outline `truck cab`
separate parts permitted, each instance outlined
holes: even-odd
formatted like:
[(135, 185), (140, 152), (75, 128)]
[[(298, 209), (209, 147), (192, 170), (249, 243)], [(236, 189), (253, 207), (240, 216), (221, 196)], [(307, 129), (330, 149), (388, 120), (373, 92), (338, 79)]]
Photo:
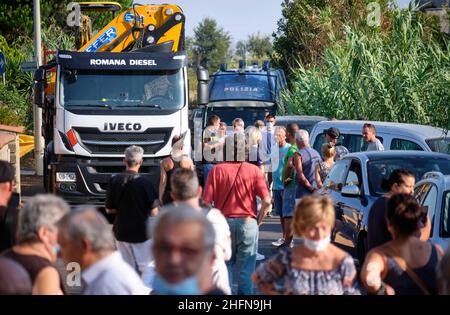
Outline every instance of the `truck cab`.
[[(43, 108), (43, 135), (46, 145), (44, 156), (44, 185), (47, 191), (60, 196), (72, 204), (85, 204), (104, 205), (107, 185), (112, 174), (124, 171), (124, 151), (128, 146), (137, 145), (144, 149), (144, 162), (141, 173), (151, 179), (155, 187), (158, 187), (160, 161), (171, 154), (171, 141), (174, 136), (184, 134), (185, 153), (190, 154), (190, 142), (188, 120), (187, 53), (183, 50), (184, 20), (181, 9), (173, 5), (151, 5), (134, 7), (118, 16), (100, 32), (77, 51), (58, 50), (55, 60), (37, 70), (35, 74), (35, 104)], [(118, 43), (103, 41), (113, 27), (118, 33), (122, 26), (124, 34), (116, 33), (115, 38), (123, 38)], [(116, 51), (124, 43), (139, 34), (143, 37)], [(139, 22), (140, 26), (137, 33), (133, 35), (134, 27)], [(162, 21), (155, 20), (155, 15), (159, 17), (167, 15)], [(114, 48), (103, 50), (106, 44)], [(142, 47), (135, 47), (141, 42)], [(175, 44), (171, 38), (178, 40)], [(51, 74), (51, 81), (47, 80)], [(151, 42), (156, 44), (146, 45)]]
[(238, 69), (228, 69), (225, 64), (221, 65), (220, 69), (212, 75), (209, 80), (208, 91), (208, 103), (199, 105), (204, 105), (203, 124), (203, 128), (205, 128), (209, 117), (213, 115), (219, 116), (224, 123), (231, 127), (232, 120), (239, 117), (243, 119), (246, 127), (254, 124), (255, 120), (263, 120), (268, 113), (277, 114), (285, 111), (281, 96), (282, 91), (286, 88), (287, 84), (283, 70), (269, 68), (269, 63), (265, 62), (260, 68), (258, 65), (246, 66), (242, 60)]

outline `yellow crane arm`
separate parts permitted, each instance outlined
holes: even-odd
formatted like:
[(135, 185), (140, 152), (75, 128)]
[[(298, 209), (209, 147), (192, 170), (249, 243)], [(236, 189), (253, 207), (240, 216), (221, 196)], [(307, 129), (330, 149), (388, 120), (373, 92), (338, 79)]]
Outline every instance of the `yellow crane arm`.
[(168, 4), (162, 5), (134, 5), (132, 9), (127, 10), (118, 15), (114, 18), (101, 30), (84, 45), (78, 50), (82, 52), (100, 52), (104, 51), (113, 52), (120, 52), (127, 51), (137, 46), (140, 48), (151, 45), (172, 42), (172, 51), (175, 52), (184, 49), (184, 16), (182, 10), (176, 5)]

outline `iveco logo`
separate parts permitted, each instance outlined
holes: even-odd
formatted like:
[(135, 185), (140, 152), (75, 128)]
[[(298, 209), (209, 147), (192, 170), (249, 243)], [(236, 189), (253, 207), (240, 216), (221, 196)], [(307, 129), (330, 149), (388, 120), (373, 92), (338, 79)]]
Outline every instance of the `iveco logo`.
[(142, 127), (140, 123), (104, 123), (104, 130), (107, 131), (138, 131), (142, 129)]

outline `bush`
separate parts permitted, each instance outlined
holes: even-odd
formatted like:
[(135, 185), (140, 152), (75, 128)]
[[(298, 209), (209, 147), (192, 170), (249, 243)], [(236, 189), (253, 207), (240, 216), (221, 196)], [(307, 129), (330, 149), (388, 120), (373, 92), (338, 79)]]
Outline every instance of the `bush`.
[(13, 88), (2, 86), (4, 85), (0, 84), (0, 120), (1, 124), (12, 125), (19, 125), (24, 126), (27, 130), (31, 130), (33, 126), (33, 122), (32, 111), (29, 110), (30, 106), (30, 101), (26, 98), (19, 92)]
[(295, 70), (291, 92), (284, 96), (290, 113), (314, 115), (322, 115), (339, 119), (354, 119), (363, 118), (373, 120), (427, 124), (450, 129), (450, 102), (448, 90), (450, 75), (449, 66), (450, 62), (449, 45), (447, 40), (439, 41), (434, 37), (425, 35), (423, 22), (412, 7), (404, 11), (397, 9), (392, 10), (390, 29), (385, 32), (363, 32), (350, 27), (346, 28), (345, 42), (330, 46), (326, 49), (322, 65), (308, 68), (301, 66)]

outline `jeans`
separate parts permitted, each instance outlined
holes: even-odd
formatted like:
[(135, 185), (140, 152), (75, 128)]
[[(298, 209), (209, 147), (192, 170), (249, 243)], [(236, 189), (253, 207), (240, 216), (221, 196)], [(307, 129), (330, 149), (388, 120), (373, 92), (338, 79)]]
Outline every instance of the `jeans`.
[(118, 250), (121, 254), (124, 260), (138, 273), (142, 280), (145, 286), (151, 289), (155, 271), (154, 264), (154, 260), (152, 252), (152, 240), (148, 240), (144, 242), (140, 243), (132, 243), (117, 241), (116, 239), (116, 246)]
[(230, 228), (232, 244), (232, 258), (226, 263), (228, 268), (230, 284), (232, 287), (233, 283), (233, 268), (236, 267), (237, 275), (237, 282), (238, 286), (237, 291), (238, 295), (253, 295), (253, 283), (251, 278), (256, 266), (256, 255), (258, 243), (258, 227), (256, 219), (252, 218), (226, 218)]
[(205, 186), (206, 184), (208, 175), (211, 170), (215, 165), (216, 164), (212, 164), (211, 163), (207, 164), (203, 164), (203, 185)]

